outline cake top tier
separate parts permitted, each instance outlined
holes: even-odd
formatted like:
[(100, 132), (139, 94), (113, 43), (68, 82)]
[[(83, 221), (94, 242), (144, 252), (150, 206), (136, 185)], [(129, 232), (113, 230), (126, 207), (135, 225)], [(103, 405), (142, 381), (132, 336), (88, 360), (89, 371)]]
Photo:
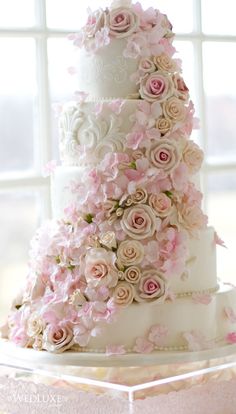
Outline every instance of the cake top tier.
[(173, 34), (171, 25), (166, 16), (153, 8), (143, 9), (140, 3), (133, 4), (128, 0), (115, 0), (109, 8), (92, 11), (89, 8), (89, 15), (85, 26), (77, 33), (71, 36), (71, 38), (78, 49), (76, 66), (78, 79), (78, 90), (83, 91), (89, 95), (89, 99), (124, 98), (139, 98), (139, 86), (138, 81), (141, 75), (146, 73), (155, 72), (157, 68), (153, 62), (154, 56), (166, 55), (171, 57), (175, 51), (172, 45)]

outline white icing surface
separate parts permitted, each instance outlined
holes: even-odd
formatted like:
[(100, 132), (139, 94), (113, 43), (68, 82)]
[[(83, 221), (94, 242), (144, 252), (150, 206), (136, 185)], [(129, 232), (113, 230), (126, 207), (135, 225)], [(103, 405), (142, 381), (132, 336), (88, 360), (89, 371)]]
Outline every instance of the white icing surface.
[[(96, 116), (96, 107), (97, 103), (93, 102), (76, 103), (72, 102), (67, 104), (60, 119), (60, 153), (63, 164), (68, 165), (83, 165), (88, 164), (92, 160), (93, 164), (102, 159), (107, 152), (122, 152), (124, 149), (124, 143), (125, 137), (131, 130), (134, 121), (130, 120), (130, 116), (135, 113), (139, 100), (126, 100), (122, 106), (120, 114), (114, 113), (109, 105), (112, 104), (112, 101), (103, 101), (102, 113)], [(87, 153), (87, 157), (83, 159), (81, 155), (79, 146), (86, 148)], [(87, 159), (90, 153), (91, 159)]]
[(158, 324), (167, 326), (168, 330), (168, 341), (164, 346), (171, 347), (180, 347), (186, 345), (181, 333), (194, 330), (201, 332), (208, 340), (221, 340), (229, 332), (236, 329), (234, 324), (224, 317), (223, 310), (225, 306), (235, 306), (236, 298), (236, 292), (235, 288), (227, 287), (223, 284), (217, 293), (213, 294), (211, 303), (207, 305), (193, 302), (191, 298), (180, 298), (173, 302), (166, 302), (162, 304), (134, 304), (122, 310), (116, 321), (110, 325), (106, 325), (102, 335), (91, 339), (87, 350), (91, 352), (101, 350), (105, 350), (107, 345), (118, 345), (122, 344), (131, 349), (135, 344), (135, 339), (139, 337), (143, 337), (147, 338), (147, 334), (152, 326)]
[(94, 54), (90, 54), (84, 49), (78, 49), (78, 61), (77, 65), (78, 83), (78, 90), (88, 93), (90, 99), (119, 98), (126, 98), (131, 94), (137, 93), (139, 88), (134, 82), (131, 82), (130, 77), (138, 69), (138, 59), (124, 58), (123, 53), (128, 39), (112, 39), (109, 45), (100, 49)]

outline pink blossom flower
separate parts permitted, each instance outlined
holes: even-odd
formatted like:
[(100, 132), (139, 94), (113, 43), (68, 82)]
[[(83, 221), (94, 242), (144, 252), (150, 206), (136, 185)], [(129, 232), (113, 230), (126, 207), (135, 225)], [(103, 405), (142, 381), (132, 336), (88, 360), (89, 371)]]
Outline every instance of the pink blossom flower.
[(89, 95), (89, 94), (83, 91), (76, 91), (74, 94), (75, 98), (77, 102), (82, 103), (86, 101), (86, 100)]
[(46, 164), (43, 169), (43, 176), (46, 177), (50, 176), (55, 170), (57, 166), (57, 162), (56, 160), (52, 160)]
[(142, 6), (140, 2), (137, 2), (133, 7), (134, 10), (139, 17), (140, 19), (140, 26), (142, 30), (150, 30), (153, 26), (160, 25), (162, 20), (161, 16), (162, 16), (159, 12), (152, 7), (148, 8), (147, 10), (143, 10)]
[(95, 36), (97, 32), (101, 30), (104, 27), (106, 14), (105, 13), (100, 7), (98, 10), (94, 11), (94, 12), (89, 9), (88, 10), (89, 13), (87, 21), (85, 26), (83, 29), (83, 30), (86, 35), (86, 36), (90, 38)]
[(160, 255), (159, 249), (159, 245), (157, 241), (153, 240), (151, 241), (149, 241), (147, 245), (144, 246), (144, 248), (145, 256), (144, 254), (145, 259), (145, 263), (146, 262), (153, 265), (153, 266), (157, 265), (159, 258), (159, 253)]
[(108, 103), (109, 108), (117, 115), (119, 115), (121, 112), (123, 106), (125, 102), (123, 99), (115, 99)]
[(168, 333), (168, 329), (166, 326), (158, 324), (151, 327), (148, 338), (150, 342), (154, 343), (155, 345), (159, 345), (159, 346), (163, 345), (163, 343), (165, 339), (169, 332)]
[(236, 314), (232, 307), (224, 307), (224, 309), (223, 309), (225, 317), (232, 323), (236, 323)]
[(143, 133), (141, 132), (131, 132), (131, 133), (127, 135), (126, 140), (126, 147), (135, 150), (139, 148), (140, 146), (140, 144), (144, 139), (145, 138)]
[(106, 355), (109, 356), (118, 355), (122, 355), (126, 353), (126, 351), (124, 347), (124, 345), (108, 345), (106, 348)]
[(194, 331), (185, 332), (183, 335), (183, 337), (186, 341), (188, 345), (189, 350), (192, 351), (199, 351), (210, 348), (213, 345), (211, 341), (207, 341), (205, 337), (201, 332), (192, 330)]
[(105, 27), (95, 33), (95, 41), (96, 49), (98, 49), (106, 46), (109, 45), (110, 41), (109, 33), (109, 29), (106, 27)]
[(197, 304), (201, 304), (208, 305), (212, 300), (212, 296), (210, 294), (198, 293), (193, 293), (192, 298), (193, 302)]
[(151, 353), (154, 349), (154, 344), (148, 341), (147, 339), (139, 337), (139, 338), (136, 339), (136, 343), (133, 349), (135, 352), (144, 354), (149, 353)]
[[(161, 103), (157, 102), (150, 103), (144, 100), (138, 104), (138, 110), (136, 113), (136, 118), (138, 123), (144, 127), (149, 129), (154, 127), (156, 123), (156, 120), (160, 117), (162, 113), (162, 109), (160, 104)], [(160, 132), (158, 136), (159, 138), (160, 136)]]
[(225, 248), (227, 248), (224, 241), (220, 238), (216, 231), (214, 233), (214, 243), (217, 245), (219, 245)]
[(227, 334), (226, 337), (226, 341), (231, 344), (235, 344), (236, 342), (236, 332), (231, 332)]
[(179, 191), (183, 191), (185, 190), (188, 183), (188, 168), (185, 163), (181, 162), (173, 172), (172, 170), (171, 177), (172, 183), (175, 190)]

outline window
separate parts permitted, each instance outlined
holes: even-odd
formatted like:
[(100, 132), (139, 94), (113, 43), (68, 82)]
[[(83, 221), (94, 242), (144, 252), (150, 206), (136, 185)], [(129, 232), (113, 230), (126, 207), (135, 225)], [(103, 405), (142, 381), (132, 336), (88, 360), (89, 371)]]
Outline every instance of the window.
[[(72, 58), (73, 49), (67, 40), (67, 35), (80, 27), (85, 19), (87, 5), (97, 8), (98, 0), (59, 0), (0, 0), (0, 52), (1, 56), (0, 77), (0, 218), (1, 225), (0, 242), (1, 251), (0, 260), (0, 314), (2, 319), (12, 299), (24, 281), (27, 271), (29, 242), (39, 224), (50, 216), (50, 180), (42, 178), (42, 168), (50, 160), (58, 157), (58, 138), (57, 121), (52, 110), (53, 104), (71, 99), (76, 88), (75, 79), (66, 72)], [(210, 220), (229, 249), (218, 248), (218, 272), (220, 277), (233, 281), (234, 275), (233, 257), (236, 246), (236, 221), (233, 214), (236, 209), (236, 126), (234, 119), (236, 111), (236, 27), (233, 20), (236, 12), (235, 0), (225, 0), (222, 8), (222, 2), (193, 0), (158, 0), (158, 7), (167, 14), (174, 25), (174, 30), (177, 34), (175, 43), (183, 63), (183, 74), (189, 85), (201, 124), (201, 130), (195, 133), (194, 137), (204, 149), (206, 157), (202, 175), (202, 187), (205, 195), (204, 202)], [(156, 6), (156, 0), (143, 0), (143, 6)], [(111, 2), (107, 0), (99, 0), (100, 6), (106, 6)]]

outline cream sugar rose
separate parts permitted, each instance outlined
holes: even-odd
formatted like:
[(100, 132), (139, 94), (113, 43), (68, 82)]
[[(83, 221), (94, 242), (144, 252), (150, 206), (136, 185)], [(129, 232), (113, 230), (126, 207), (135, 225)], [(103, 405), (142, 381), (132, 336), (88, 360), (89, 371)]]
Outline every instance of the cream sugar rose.
[(216, 272), (216, 243), (223, 244), (212, 227), (207, 227), (207, 218), (202, 210), (202, 195), (199, 189), (199, 174), (203, 159), (203, 151), (190, 138), (192, 130), (197, 124), (188, 88), (182, 76), (181, 63), (175, 56), (172, 27), (166, 15), (151, 7), (144, 11), (140, 3), (133, 4), (126, 0), (113, 2), (110, 8), (90, 11), (86, 25), (72, 37), (79, 63), (76, 72), (78, 86), (77, 101), (65, 105), (60, 117), (60, 151), (62, 166), (56, 168), (52, 176), (52, 201), (53, 219), (45, 223), (37, 232), (31, 243), (28, 277), (21, 293), (14, 301), (2, 334), (19, 346), (59, 353), (71, 350), (81, 352), (99, 352), (107, 355), (167, 351), (197, 351), (236, 342), (236, 295), (234, 286), (218, 283)]

